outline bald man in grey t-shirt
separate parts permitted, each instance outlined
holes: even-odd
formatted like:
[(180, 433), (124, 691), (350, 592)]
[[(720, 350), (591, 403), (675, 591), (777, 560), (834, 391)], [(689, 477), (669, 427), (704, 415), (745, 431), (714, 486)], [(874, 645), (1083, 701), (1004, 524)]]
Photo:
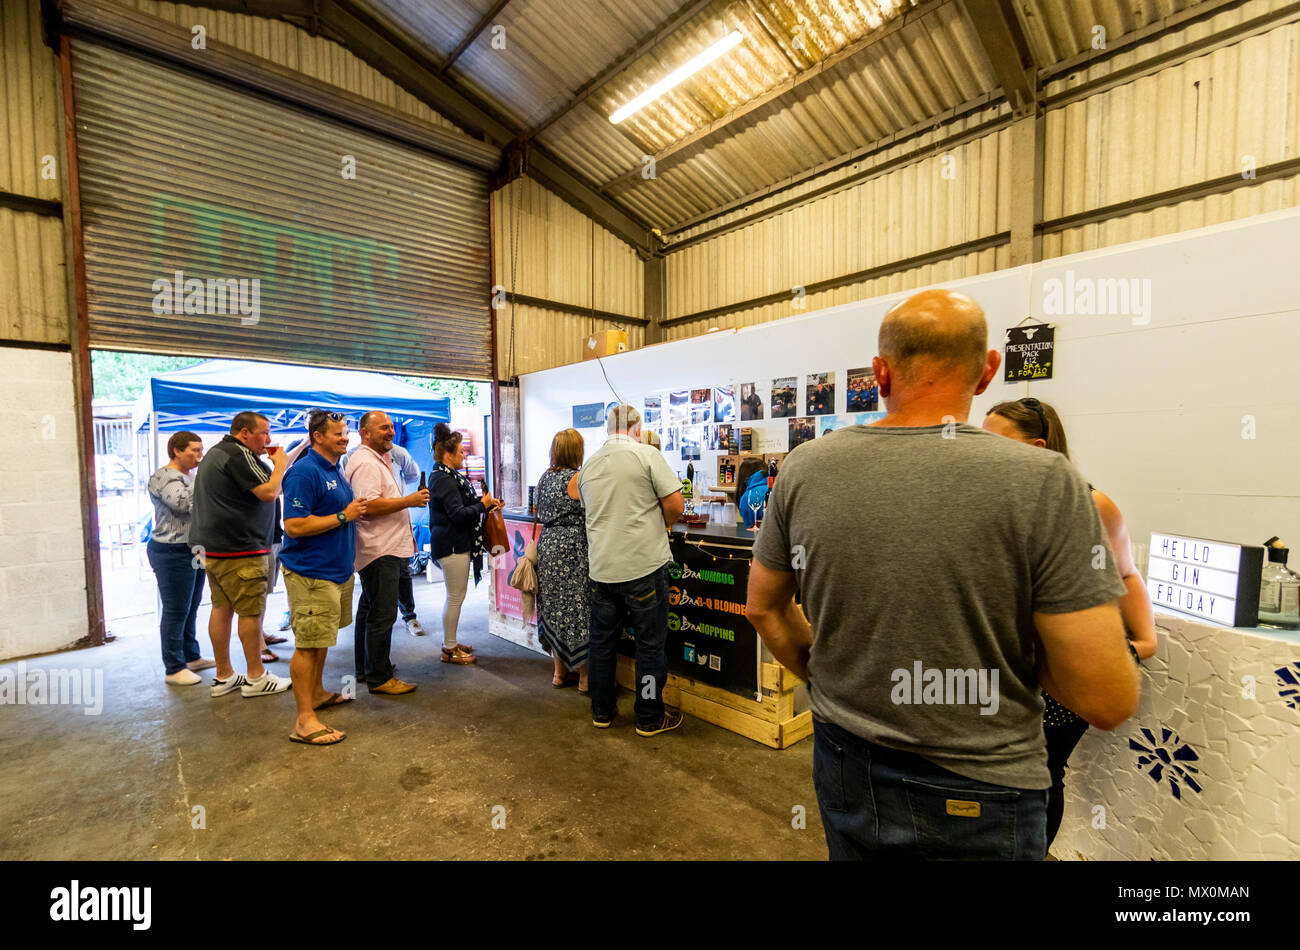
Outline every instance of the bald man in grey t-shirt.
[[(807, 680), (814, 719), (814, 778), (831, 858), (945, 858), (1042, 859), (1045, 855), (1046, 764), (1040, 684), (1094, 725), (1113, 730), (1136, 709), (1137, 681), (1115, 600), (1125, 592), (1087, 485), (1066, 458), (995, 436), (966, 422), (973, 396), (987, 388), (999, 368), (998, 352), (987, 350), (987, 326), (977, 303), (959, 294), (931, 290), (908, 299), (885, 315), (873, 367), (890, 414), (877, 424), (840, 430), (791, 451), (780, 471), (756, 546), (746, 614), (778, 660)], [(791, 601), (796, 589), (802, 593), (803, 613)]]

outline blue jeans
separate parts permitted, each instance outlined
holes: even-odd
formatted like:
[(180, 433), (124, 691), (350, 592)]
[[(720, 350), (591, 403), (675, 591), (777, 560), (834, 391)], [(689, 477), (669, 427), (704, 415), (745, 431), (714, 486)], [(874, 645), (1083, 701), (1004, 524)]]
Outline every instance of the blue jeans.
[(193, 567), (192, 561), (194, 556), (189, 546), (183, 543), (171, 544), (157, 542), (151, 539), (147, 546), (148, 559), (157, 579), (162, 606), (160, 629), (162, 655), (166, 673), (170, 675), (186, 668), (187, 663), (199, 659), (201, 655), (196, 635), (196, 615), (204, 591), (205, 571)]
[(1043, 860), (1046, 855), (1046, 816), (1047, 790), (1028, 790), (995, 785), (957, 775), (911, 753), (886, 748), (852, 734), (834, 724), (814, 719), (814, 782), (831, 860)]
[(666, 649), (668, 601), (667, 564), (643, 578), (621, 583), (592, 582), (590, 602), (589, 682), (593, 719), (609, 719), (614, 715), (617, 691), (616, 672), (618, 643), (625, 628), (633, 629), (636, 642), (635, 672), (636, 684), (634, 708), (638, 725), (646, 727), (659, 725), (664, 714), (663, 691), (667, 677)]

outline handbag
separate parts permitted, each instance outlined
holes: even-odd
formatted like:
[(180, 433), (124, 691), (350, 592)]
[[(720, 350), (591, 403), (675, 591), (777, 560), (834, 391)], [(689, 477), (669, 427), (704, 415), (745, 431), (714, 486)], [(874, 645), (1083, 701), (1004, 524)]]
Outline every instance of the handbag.
[(484, 547), (493, 559), (510, 550), (510, 545), (502, 511), (502, 508), (498, 507), (486, 515), (484, 526)]

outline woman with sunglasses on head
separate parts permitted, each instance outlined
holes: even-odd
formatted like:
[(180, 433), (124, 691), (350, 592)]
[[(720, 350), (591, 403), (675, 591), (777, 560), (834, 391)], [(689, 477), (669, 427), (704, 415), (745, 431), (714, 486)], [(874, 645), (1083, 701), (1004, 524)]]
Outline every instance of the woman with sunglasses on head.
[(471, 647), (457, 642), (457, 631), (461, 607), (467, 592), (469, 572), (472, 566), (476, 586), (481, 579), (484, 547), (483, 532), (483, 515), (504, 504), (485, 491), (481, 499), (476, 495), (470, 481), (463, 473), (465, 454), (461, 433), (454, 431), (444, 422), (435, 424), (433, 451), (436, 464), (429, 483), (430, 499), (429, 505), (432, 556), (444, 573), (446, 598), (443, 614), (444, 642), (441, 657), (443, 662), (461, 665), (474, 664), (476, 660)]
[[(1137, 661), (1145, 660), (1156, 653), (1157, 643), (1153, 608), (1146, 588), (1133, 560), (1128, 531), (1121, 513), (1110, 497), (1093, 488), (1092, 496), (1108, 536), (1110, 547), (1127, 591), (1119, 603), (1132, 654)], [(1052, 406), (1032, 397), (999, 403), (988, 411), (982, 426), (988, 431), (1028, 444), (1058, 452), (1069, 458), (1068, 445), (1061, 420)], [(1064, 804), (1064, 776), (1068, 758), (1088, 727), (1087, 723), (1045, 693), (1044, 727), (1051, 778), (1047, 815), (1047, 839), (1049, 847), (1060, 826)]]

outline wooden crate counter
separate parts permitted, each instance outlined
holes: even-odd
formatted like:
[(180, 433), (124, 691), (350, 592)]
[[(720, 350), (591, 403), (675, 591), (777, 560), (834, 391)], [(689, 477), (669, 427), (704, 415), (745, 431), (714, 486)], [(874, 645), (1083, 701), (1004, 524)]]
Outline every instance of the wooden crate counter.
[[(675, 527), (672, 542), (674, 561), (671, 569), (668, 644), (669, 673), (663, 701), (687, 714), (780, 750), (812, 734), (812, 723), (805, 684), (774, 661), (743, 614), (754, 533), (739, 527), (712, 525), (689, 527)], [(518, 592), (508, 586), (509, 574), (532, 533), (533, 520), (522, 507), (505, 511), (506, 526), (513, 548), (500, 558), (491, 573), (489, 630), (493, 634), (542, 654), (534, 618), (521, 616)], [(633, 638), (626, 633), (618, 657), (617, 682), (630, 690), (634, 684)]]

